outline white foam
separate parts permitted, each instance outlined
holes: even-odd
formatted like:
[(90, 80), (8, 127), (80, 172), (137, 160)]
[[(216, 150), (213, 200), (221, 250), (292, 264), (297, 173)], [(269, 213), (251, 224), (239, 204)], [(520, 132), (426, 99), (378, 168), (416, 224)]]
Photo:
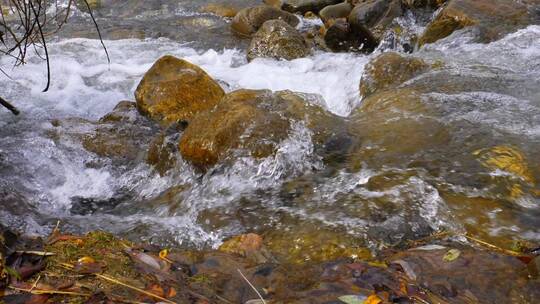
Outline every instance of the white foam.
[[(106, 41), (113, 64), (108, 65), (99, 41), (84, 39), (71, 39), (49, 45), (51, 57), (52, 77), (51, 87), (47, 93), (41, 93), (46, 84), (45, 63), (34, 56), (26, 65), (13, 70), (9, 73), (16, 83), (11, 83), (4, 75), (0, 76), (0, 83), (8, 89), (7, 97), (17, 102), (24, 111), (34, 111), (37, 103), (47, 107), (56, 114), (78, 115), (91, 118), (99, 117), (108, 111), (121, 99), (133, 99), (133, 92), (141, 77), (159, 57), (169, 54), (185, 59), (200, 66), (216, 79), (227, 83), (230, 89), (246, 88), (251, 89), (288, 90), (317, 94), (324, 98), (327, 109), (339, 115), (347, 115), (360, 101), (358, 87), (364, 64), (369, 60), (364, 55), (317, 53), (310, 57), (289, 61), (282, 61), (270, 59), (257, 59), (247, 64), (244, 52), (239, 50), (207, 51), (201, 53), (182, 44), (163, 39), (141, 41), (137, 40)], [(0, 62), (1, 66), (10, 66), (10, 60), (4, 57)]]

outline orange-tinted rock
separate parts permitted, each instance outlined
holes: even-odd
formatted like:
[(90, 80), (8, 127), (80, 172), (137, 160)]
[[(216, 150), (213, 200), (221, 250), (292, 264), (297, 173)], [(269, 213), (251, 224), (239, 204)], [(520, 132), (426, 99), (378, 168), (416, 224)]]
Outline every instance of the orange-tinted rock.
[(158, 60), (144, 76), (137, 88), (135, 95), (139, 111), (153, 120), (165, 125), (182, 120), (189, 121), (197, 114), (213, 107), (221, 100), (225, 93), (218, 83), (211, 78), (206, 72), (199, 67), (184, 60), (171, 56), (164, 56)]
[(179, 146), (182, 157), (201, 169), (207, 168), (232, 155), (231, 151), (238, 151), (242, 155), (257, 158), (267, 157), (274, 154), (279, 143), (288, 137), (292, 122), (302, 122), (312, 133), (312, 139), (316, 149), (324, 149), (327, 142), (343, 133), (345, 129), (343, 119), (324, 110), (318, 106), (309, 104), (301, 95), (288, 91), (272, 92), (268, 90), (238, 90), (226, 95), (220, 103), (212, 110), (201, 114), (193, 120), (185, 131), (180, 141)]

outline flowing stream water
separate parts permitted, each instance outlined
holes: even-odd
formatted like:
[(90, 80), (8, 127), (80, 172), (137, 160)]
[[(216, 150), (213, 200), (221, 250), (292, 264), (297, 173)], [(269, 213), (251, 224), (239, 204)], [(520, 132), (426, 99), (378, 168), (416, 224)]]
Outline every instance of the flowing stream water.
[[(226, 19), (198, 12), (204, 1), (104, 1), (103, 7), (96, 12), (111, 59), (110, 66), (85, 12), (76, 11), (71, 22), (49, 45), (52, 67), (52, 83), (49, 92), (41, 92), (46, 82), (44, 62), (33, 54), (26, 65), (7, 70), (12, 79), (0, 74), (0, 94), (18, 106), (22, 114), (16, 117), (0, 110), (0, 222), (20, 231), (44, 236), (60, 221), (65, 230), (80, 232), (102, 229), (135, 239), (170, 245), (216, 246), (226, 237), (250, 230), (283, 239), (305, 235), (330, 235), (326, 241), (355, 242), (374, 248), (424, 236), (445, 229), (460, 233), (467, 232), (499, 244), (521, 239), (540, 242), (540, 26), (530, 26), (489, 44), (476, 44), (467, 30), (462, 30), (445, 39), (414, 52), (414, 56), (444, 66), (410, 80), (409, 84), (431, 88), (422, 95), (422, 101), (429, 111), (404, 111), (393, 116), (365, 116), (352, 114), (362, 103), (358, 88), (366, 64), (383, 50), (370, 55), (316, 51), (310, 57), (289, 61), (258, 59), (248, 63), (245, 57), (247, 42), (231, 35)], [(288, 139), (281, 142), (276, 155), (262, 159), (240, 157), (231, 164), (202, 173), (180, 159), (174, 169), (162, 176), (143, 161), (119, 164), (85, 150), (77, 134), (92, 133), (92, 129), (76, 119), (96, 120), (112, 110), (120, 100), (134, 100), (134, 92), (141, 78), (156, 60), (166, 54), (183, 58), (203, 68), (229, 92), (240, 88), (296, 91), (310, 94), (312, 101), (358, 126), (363, 152), (343, 152), (345, 160), (336, 165), (324, 162), (314, 151), (310, 131), (300, 123), (294, 125)], [(409, 16), (400, 20), (412, 31), (421, 32), (422, 25)], [(11, 67), (10, 58), (0, 57), (0, 67)], [(303, 19), (299, 28), (312, 26), (316, 21)], [(56, 120), (71, 122), (56, 126)]]

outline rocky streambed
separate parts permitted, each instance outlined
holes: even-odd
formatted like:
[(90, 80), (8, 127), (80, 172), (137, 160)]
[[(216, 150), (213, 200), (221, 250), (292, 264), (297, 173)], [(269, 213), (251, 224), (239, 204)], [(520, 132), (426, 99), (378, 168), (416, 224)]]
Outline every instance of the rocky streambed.
[[(62, 276), (84, 275), (84, 279), (62, 289), (59, 281), (48, 277), (41, 290), (67, 291), (76, 294), (49, 293), (36, 301), (79, 301), (91, 303), (122, 301), (193, 303), (450, 303), (534, 303), (539, 289), (537, 249), (540, 238), (540, 165), (540, 22), (538, 1), (484, 0), (413, 1), (385, 0), (349, 1), (292, 0), (283, 2), (97, 1), (91, 3), (112, 61), (109, 66), (99, 41), (89, 26), (89, 16), (83, 7), (73, 12), (69, 24), (50, 42), (53, 82), (49, 93), (43, 93), (42, 62), (38, 55), (0, 80), (5, 98), (16, 103), (23, 113), (17, 117), (0, 112), (0, 223), (24, 235), (11, 243), (3, 242), (12, 301), (33, 301), (28, 293), (37, 277), (51, 273)], [(118, 291), (116, 283), (102, 287), (97, 273), (153, 294), (149, 295), (128, 287)], [(22, 282), (12, 273), (32, 269)], [(3, 66), (11, 63), (9, 58), (0, 57)], [(34, 252), (55, 254), (45, 258)]]

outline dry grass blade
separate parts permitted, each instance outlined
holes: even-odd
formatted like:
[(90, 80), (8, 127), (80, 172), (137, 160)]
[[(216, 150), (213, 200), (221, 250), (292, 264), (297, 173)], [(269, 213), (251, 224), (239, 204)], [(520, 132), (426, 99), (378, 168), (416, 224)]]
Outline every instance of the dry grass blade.
[(242, 270), (238, 269), (237, 270), (242, 277), (248, 284), (256, 293), (259, 297), (263, 304), (266, 304), (265, 300), (256, 288), (247, 278), (241, 271)]
[(64, 295), (81, 296), (88, 297), (92, 295), (89, 295), (91, 294), (66, 291), (52, 290), (31, 289), (18, 288), (13, 286), (9, 286), (7, 287), (13, 290), (35, 294), (39, 295), (40, 294), (55, 294)]
[[(164, 303), (176, 304), (176, 303), (172, 301), (147, 291), (131, 285), (122, 282), (112, 277), (105, 275), (97, 273), (95, 273), (91, 275), (93, 275), (99, 278), (124, 287), (131, 289), (148, 296), (152, 297), (161, 301), (166, 302)], [(60, 265), (68, 269), (73, 270), (75, 266), (65, 263), (61, 263)]]
[(21, 254), (35, 255), (40, 256), (53, 256), (57, 254), (51, 252), (35, 251), (16, 251), (16, 253)]
[(467, 239), (476, 243), (500, 252), (513, 256), (522, 256), (523, 254), (518, 252), (502, 248), (501, 248), (497, 246), (481, 240), (475, 238), (467, 235), (465, 234), (460, 235), (466, 238), (468, 238)]

